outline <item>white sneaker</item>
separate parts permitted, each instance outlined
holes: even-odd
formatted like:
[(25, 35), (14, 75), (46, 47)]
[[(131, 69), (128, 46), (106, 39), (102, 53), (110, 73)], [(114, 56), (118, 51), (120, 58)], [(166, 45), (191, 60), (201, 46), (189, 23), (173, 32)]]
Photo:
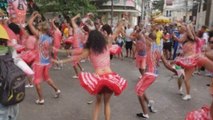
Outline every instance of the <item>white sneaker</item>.
[(29, 88), (30, 86), (30, 84), (25, 85), (26, 88)]
[(31, 88), (35, 86), (33, 84), (29, 84), (30, 89)]
[(148, 107), (151, 106), (153, 106), (155, 102), (153, 101), (155, 100), (149, 100)]
[(208, 77), (213, 77), (212, 73), (206, 73), (205, 76)]
[(91, 100), (87, 102), (87, 104), (91, 104), (95, 101)]
[(31, 84), (29, 84), (25, 85), (26, 88), (30, 88), (35, 87)]
[(54, 97), (56, 98), (60, 98), (59, 97), (61, 93), (61, 91), (59, 90), (57, 90)]
[(139, 117), (147, 119), (149, 119), (149, 115), (147, 114), (141, 113), (137, 113), (136, 116)]
[(155, 113), (158, 111), (155, 109), (154, 108), (154, 101), (153, 100), (149, 100), (148, 107), (150, 112)]
[(82, 59), (84, 60), (79, 61), (82, 63), (86, 62), (86, 60)]
[(59, 67), (53, 67), (53, 69), (58, 70), (62, 69)]
[(191, 99), (191, 95), (185, 95), (182, 99), (186, 101), (186, 100), (190, 100)]
[(78, 76), (75, 75), (71, 78), (78, 79)]

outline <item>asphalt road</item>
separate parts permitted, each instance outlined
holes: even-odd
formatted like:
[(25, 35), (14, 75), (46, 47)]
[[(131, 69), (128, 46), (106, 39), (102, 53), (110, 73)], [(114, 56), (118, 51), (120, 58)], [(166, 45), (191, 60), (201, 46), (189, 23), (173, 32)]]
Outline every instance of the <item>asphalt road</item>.
[[(18, 120), (91, 120), (92, 116), (92, 111), (95, 104), (87, 104), (88, 100), (93, 100), (96, 98), (88, 94), (80, 85), (78, 79), (73, 79), (74, 71), (70, 64), (65, 64), (62, 70), (55, 70), (51, 69), (51, 74), (52, 78), (60, 88), (62, 92), (61, 97), (57, 99), (53, 98), (55, 92), (45, 83), (42, 84), (43, 92), (45, 99), (45, 105), (36, 105), (35, 102), (37, 95), (35, 88), (27, 88), (26, 93), (27, 94), (25, 100), (20, 105), (20, 111)], [(174, 79), (170, 81), (169, 80), (172, 73), (168, 71), (161, 65), (159, 69), (159, 76), (152, 86), (147, 90), (147, 94), (149, 98), (155, 101), (155, 108), (159, 111), (156, 113), (149, 113), (150, 120), (183, 120), (187, 112), (197, 109), (201, 107), (205, 104), (210, 104), (211, 99), (208, 88), (205, 84), (210, 83), (210, 78), (196, 75), (192, 77), (191, 84), (191, 91), (192, 99), (189, 101), (183, 101), (180, 96), (177, 92), (177, 87), (176, 80)], [(132, 59), (126, 58), (122, 61), (118, 59), (114, 59), (110, 62), (113, 70), (118, 73), (128, 81), (128, 86), (125, 90), (121, 95), (117, 97), (113, 96), (111, 99), (111, 120), (142, 120), (142, 118), (136, 117), (136, 113), (142, 111), (139, 104), (137, 97), (134, 91), (135, 86), (138, 80), (139, 73)], [(84, 63), (81, 63), (85, 71), (94, 72), (89, 62), (88, 61)], [(103, 107), (100, 116), (100, 120), (104, 120), (104, 116)]]

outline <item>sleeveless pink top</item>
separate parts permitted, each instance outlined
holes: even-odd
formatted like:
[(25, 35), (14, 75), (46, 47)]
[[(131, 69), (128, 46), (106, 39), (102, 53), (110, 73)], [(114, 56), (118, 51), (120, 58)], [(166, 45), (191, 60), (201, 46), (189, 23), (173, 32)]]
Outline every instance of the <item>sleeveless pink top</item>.
[(58, 29), (56, 29), (53, 34), (54, 42), (54, 47), (58, 48), (59, 47), (60, 47), (61, 42), (62, 38), (62, 34), (60, 30)]
[(91, 52), (90, 55), (90, 59), (92, 64), (95, 69), (99, 68), (110, 67), (110, 53), (108, 47), (105, 51), (104, 49), (104, 52), (100, 54), (95, 54), (94, 52), (90, 51)]

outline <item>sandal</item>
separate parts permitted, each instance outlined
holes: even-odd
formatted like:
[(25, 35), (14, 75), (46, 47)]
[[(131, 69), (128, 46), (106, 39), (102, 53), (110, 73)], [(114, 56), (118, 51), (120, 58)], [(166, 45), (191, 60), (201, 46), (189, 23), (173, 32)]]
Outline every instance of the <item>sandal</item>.
[(44, 103), (44, 99), (40, 100), (38, 99), (34, 102), (39, 105), (43, 105)]

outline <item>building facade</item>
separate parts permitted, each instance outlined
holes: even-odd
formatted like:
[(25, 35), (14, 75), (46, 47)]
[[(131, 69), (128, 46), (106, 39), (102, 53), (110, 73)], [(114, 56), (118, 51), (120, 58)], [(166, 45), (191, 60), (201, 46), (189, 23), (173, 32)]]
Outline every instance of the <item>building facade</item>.
[[(141, 4), (142, 4), (141, 0), (109, 0), (101, 5), (98, 10), (98, 13), (101, 17), (102, 15), (102, 21), (105, 23), (112, 24), (114, 27), (117, 23), (117, 22), (124, 18), (132, 25), (137, 25), (139, 23), (141, 15)], [(111, 20), (111, 13), (113, 13), (113, 17)], [(113, 1), (113, 4), (112, 3), (111, 1)], [(113, 5), (113, 7), (111, 6)]]
[(193, 5), (193, 0), (164, 0), (164, 6), (163, 15), (166, 17), (170, 18), (171, 21), (180, 20), (184, 20), (182, 21), (188, 22), (192, 20), (192, 11), (191, 13)]
[(193, 17), (195, 19), (196, 29), (200, 29), (201, 27), (201, 26), (205, 25), (209, 27), (213, 25), (213, 1), (211, 0), (194, 0), (194, 10), (193, 8), (194, 12)]

